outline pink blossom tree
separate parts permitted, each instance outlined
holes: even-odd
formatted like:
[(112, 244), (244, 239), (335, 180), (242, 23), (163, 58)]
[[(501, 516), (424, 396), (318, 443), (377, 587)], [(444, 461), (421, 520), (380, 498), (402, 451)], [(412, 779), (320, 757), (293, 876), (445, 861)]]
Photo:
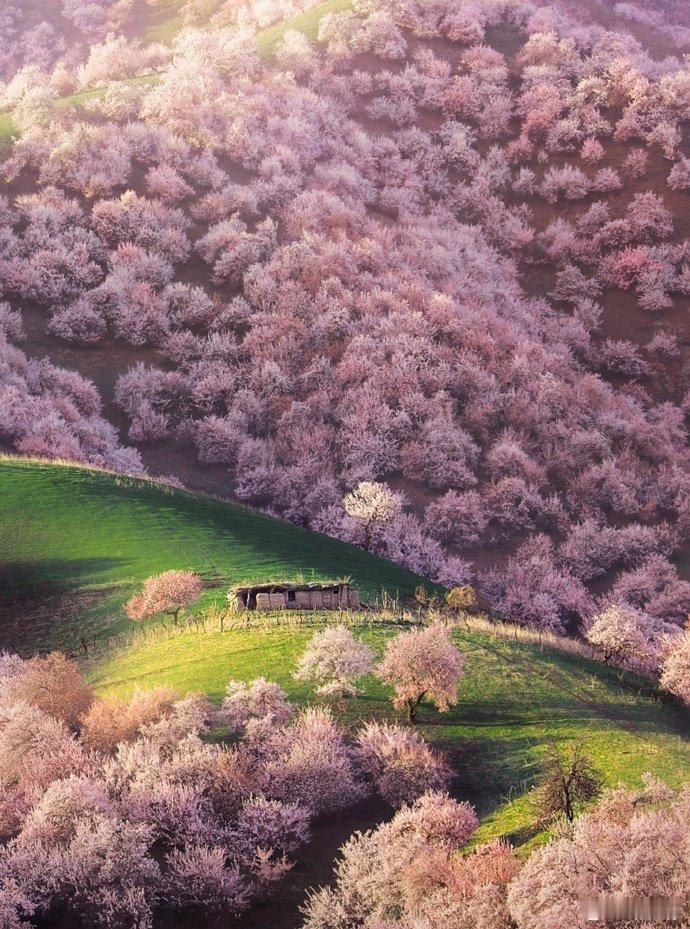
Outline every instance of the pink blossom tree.
[(165, 717), (175, 716), (176, 708), (184, 705), (185, 701), (178, 701), (175, 691), (168, 686), (160, 685), (150, 688), (136, 688), (129, 700), (99, 698), (95, 699), (80, 721), (80, 734), (83, 743), (88, 747), (104, 754), (112, 754), (119, 743), (132, 741), (143, 732), (148, 730), (148, 736), (154, 735), (150, 727)]
[(125, 608), (130, 618), (135, 621), (141, 621), (162, 613), (172, 616), (173, 622), (177, 624), (180, 611), (188, 607), (198, 599), (203, 589), (203, 581), (197, 575), (187, 571), (170, 570), (158, 575), (153, 575), (145, 580), (141, 592), (133, 596), (127, 603)]
[(75, 662), (60, 652), (53, 652), (44, 657), (36, 656), (22, 663), (18, 672), (9, 677), (0, 678), (0, 693), (6, 699), (13, 701), (22, 701), (36, 707), (56, 719), (61, 720), (74, 728), (82, 714), (88, 710), (93, 700), (93, 691), (84, 679), (83, 673)]
[(164, 203), (173, 205), (181, 202), (193, 194), (193, 188), (185, 180), (175, 168), (170, 165), (160, 164), (149, 169), (146, 175), (145, 182), (148, 194), (161, 199)]
[(38, 708), (23, 701), (9, 702), (3, 704), (0, 714), (0, 785), (9, 788), (19, 788), (29, 796), (40, 794), (52, 781), (82, 772), (87, 766), (87, 759), (82, 747), (63, 722), (50, 716)]
[(623, 174), (627, 177), (632, 178), (638, 178), (643, 176), (647, 173), (648, 167), (648, 155), (644, 148), (635, 148), (624, 159), (621, 166)]
[(690, 631), (686, 629), (682, 634), (671, 637), (667, 644), (666, 653), (662, 664), (661, 679), (661, 686), (676, 696), (687, 705), (690, 706)]
[(595, 164), (603, 158), (604, 154), (604, 149), (602, 145), (597, 139), (590, 137), (584, 141), (580, 154), (581, 159), (590, 164)]
[(449, 706), (457, 702), (457, 686), (462, 673), (464, 661), (460, 652), (452, 643), (448, 630), (437, 623), (421, 629), (414, 628), (398, 635), (388, 642), (383, 658), (377, 669), (377, 676), (385, 683), (392, 685), (394, 689), (393, 705), (399, 709), (406, 708), (408, 720), (412, 722), (416, 720), (418, 709), (426, 697), (441, 711), (447, 710)]
[(674, 165), (669, 174), (668, 180), (668, 184), (671, 189), (677, 191), (690, 189), (690, 158), (684, 157)]

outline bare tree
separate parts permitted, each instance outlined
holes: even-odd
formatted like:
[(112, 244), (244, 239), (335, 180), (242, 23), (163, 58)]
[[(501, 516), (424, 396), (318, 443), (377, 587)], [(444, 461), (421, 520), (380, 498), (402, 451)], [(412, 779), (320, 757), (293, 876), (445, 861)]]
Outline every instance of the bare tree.
[(601, 776), (584, 751), (582, 745), (578, 743), (565, 756), (554, 743), (549, 746), (545, 761), (545, 775), (537, 791), (536, 805), (541, 815), (547, 819), (554, 819), (564, 815), (569, 823), (574, 820), (577, 808), (581, 804), (591, 800), (599, 794), (602, 785)]

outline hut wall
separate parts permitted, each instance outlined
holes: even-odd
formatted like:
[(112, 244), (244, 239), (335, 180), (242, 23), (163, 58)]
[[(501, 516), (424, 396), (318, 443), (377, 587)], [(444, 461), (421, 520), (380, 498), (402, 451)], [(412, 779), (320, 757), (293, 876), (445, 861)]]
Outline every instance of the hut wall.
[(270, 593), (262, 592), (256, 594), (256, 608), (263, 611), (276, 610), (281, 610), (286, 608), (286, 597), (284, 593)]
[(337, 591), (312, 589), (313, 590), (297, 590), (295, 593), (295, 600), (293, 605), (297, 608), (306, 609), (336, 609), (345, 607), (347, 605), (343, 598), (342, 593)]
[(310, 609), (313, 605), (312, 599), (313, 595), (311, 591), (307, 590), (297, 590), (295, 593), (295, 599), (294, 603), (296, 608)]
[(310, 610), (351, 609), (360, 609), (360, 603), (358, 591), (343, 584), (340, 588), (323, 590), (310, 588), (291, 590), (289, 598), (286, 591), (281, 592), (275, 591), (271, 593), (264, 591), (257, 592), (252, 598), (252, 607), (247, 606), (241, 596), (235, 595), (230, 601), (232, 610), (238, 612), (248, 609), (256, 609), (260, 611), (270, 611), (290, 609)]

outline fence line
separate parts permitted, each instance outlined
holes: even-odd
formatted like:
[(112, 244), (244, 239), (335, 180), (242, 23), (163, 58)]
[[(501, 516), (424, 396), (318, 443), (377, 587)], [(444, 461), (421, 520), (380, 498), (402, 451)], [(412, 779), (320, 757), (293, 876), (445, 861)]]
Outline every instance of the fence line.
[[(357, 611), (343, 610), (305, 611), (294, 609), (273, 612), (243, 611), (238, 613), (226, 608), (212, 607), (203, 613), (189, 615), (176, 624), (160, 622), (148, 625), (138, 625), (127, 632), (109, 636), (85, 635), (81, 637), (78, 647), (64, 651), (72, 658), (89, 662), (134, 646), (166, 641), (185, 634), (206, 635), (256, 629), (315, 629), (331, 624), (342, 624), (352, 628), (412, 627), (439, 621), (451, 628), (457, 628), (538, 646), (541, 651), (548, 648), (570, 656), (601, 662), (601, 655), (584, 640), (503, 622), (482, 613), (478, 614), (419, 606), (415, 609), (403, 605), (397, 600), (387, 598), (382, 602), (377, 600)], [(655, 683), (655, 676), (634, 668), (634, 673)], [(612, 664), (620, 670), (633, 670)]]
[(355, 628), (391, 625), (410, 625), (425, 622), (421, 610), (415, 613), (402, 609), (394, 610), (377, 607), (368, 607), (356, 612), (346, 610), (316, 611), (287, 610), (268, 613), (257, 613), (250, 611), (239, 613), (212, 609), (204, 613), (190, 616), (176, 624), (159, 622), (154, 624), (138, 626), (127, 632), (109, 636), (90, 635), (81, 637), (78, 647), (66, 652), (72, 657), (79, 659), (91, 659), (137, 645), (161, 642), (189, 633), (204, 635), (256, 629), (285, 629), (317, 628), (327, 624), (340, 624)]
[(79, 647), (68, 653), (77, 658), (91, 658), (136, 645), (154, 643), (191, 633), (202, 635), (259, 629), (284, 629), (316, 628), (331, 624), (341, 624), (354, 628), (374, 628), (394, 625), (407, 626), (427, 624), (431, 621), (440, 621), (451, 627), (455, 627), (534, 645), (540, 648), (551, 648), (562, 653), (591, 660), (601, 660), (598, 652), (587, 643), (581, 640), (493, 620), (484, 614), (403, 608), (399, 606), (385, 608), (375, 604), (355, 612), (346, 610), (322, 611), (287, 610), (272, 612), (243, 611), (239, 613), (213, 608), (204, 613), (190, 616), (176, 624), (159, 622), (148, 626), (138, 626), (127, 632), (105, 637), (96, 635), (82, 637)]

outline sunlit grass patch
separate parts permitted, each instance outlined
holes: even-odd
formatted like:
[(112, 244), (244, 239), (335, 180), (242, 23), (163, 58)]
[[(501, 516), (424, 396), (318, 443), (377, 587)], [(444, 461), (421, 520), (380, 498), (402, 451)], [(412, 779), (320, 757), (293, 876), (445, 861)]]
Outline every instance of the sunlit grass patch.
[(181, 30), (184, 24), (184, 20), (181, 11), (185, 0), (147, 0), (148, 23), (141, 38), (147, 42), (159, 42), (165, 44), (169, 44)]
[(325, 0), (327, 1), (293, 17), (264, 30), (257, 35), (256, 40), (260, 57), (267, 58), (272, 54), (285, 33), (290, 30), (296, 30), (306, 35), (308, 39), (315, 42), (318, 37), (319, 26), (323, 17), (328, 13), (343, 12), (352, 6), (351, 0)]

